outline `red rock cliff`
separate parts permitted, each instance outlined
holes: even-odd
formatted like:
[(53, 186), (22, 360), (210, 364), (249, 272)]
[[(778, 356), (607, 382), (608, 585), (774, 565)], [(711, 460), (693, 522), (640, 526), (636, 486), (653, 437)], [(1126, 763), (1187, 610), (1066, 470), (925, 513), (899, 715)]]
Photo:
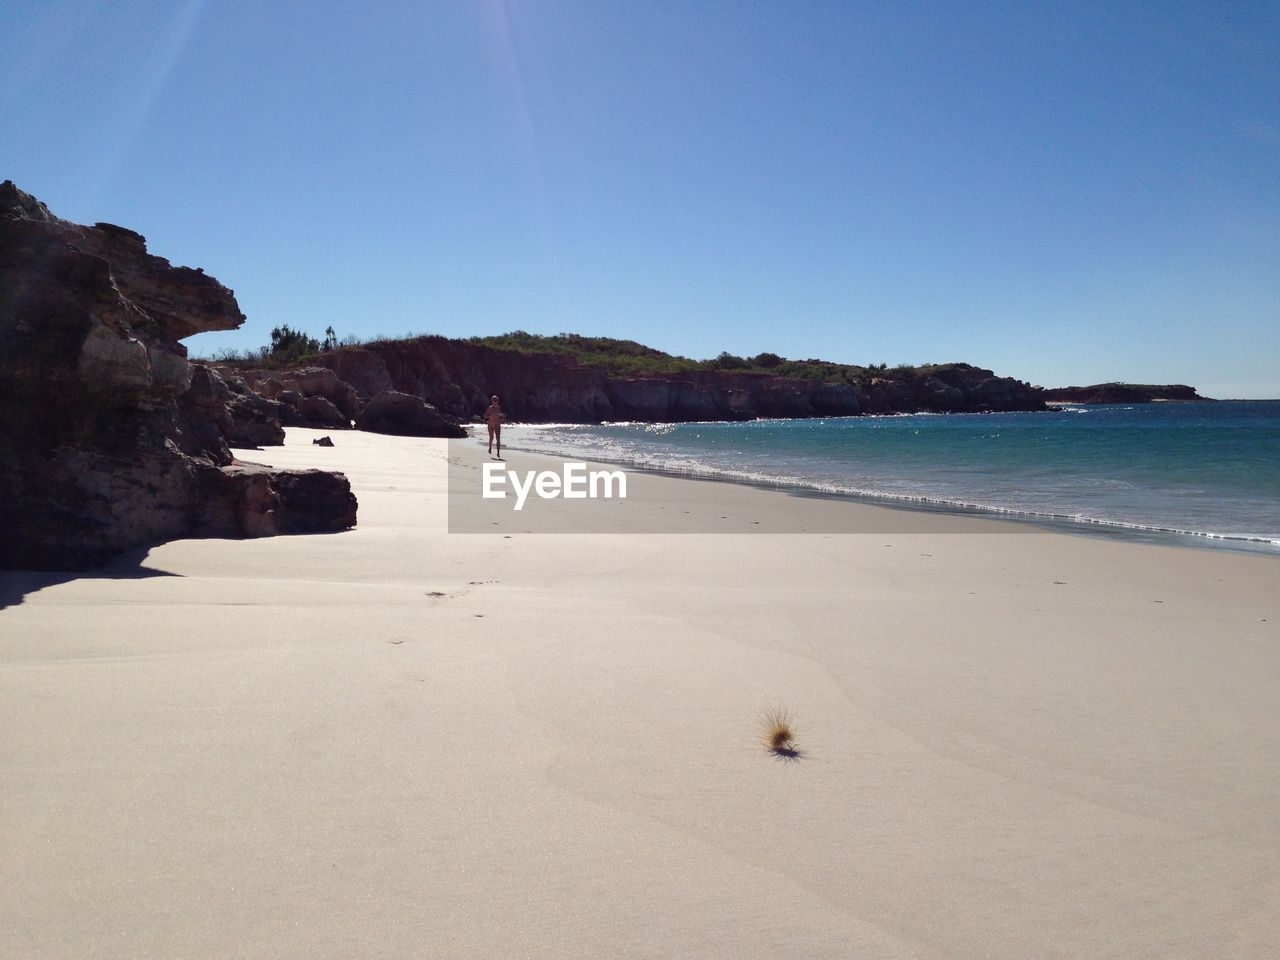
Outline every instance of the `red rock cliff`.
[(466, 419), (483, 411), (491, 394), (500, 394), (505, 412), (514, 420), (552, 422), (741, 420), (759, 417), (805, 417), (926, 411), (1039, 410), (1046, 406), (1038, 388), (967, 364), (954, 364), (898, 379), (880, 378), (864, 383), (786, 378), (765, 373), (706, 370), (652, 377), (622, 377), (609, 374), (604, 368), (579, 364), (572, 356), (511, 351), (443, 337), (423, 337), (328, 352), (316, 361), (350, 384), (366, 399), (385, 389), (418, 395), (447, 414)]

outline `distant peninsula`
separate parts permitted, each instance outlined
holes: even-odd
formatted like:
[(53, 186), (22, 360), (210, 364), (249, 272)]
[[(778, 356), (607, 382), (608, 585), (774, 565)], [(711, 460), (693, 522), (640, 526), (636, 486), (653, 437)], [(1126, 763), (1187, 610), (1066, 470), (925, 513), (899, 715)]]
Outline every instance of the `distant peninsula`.
[(1043, 394), (1045, 401), (1085, 404), (1119, 404), (1148, 403), (1156, 401), (1212, 402), (1213, 398), (1201, 396), (1194, 387), (1183, 384), (1168, 384), (1162, 385), (1111, 382), (1084, 386), (1074, 386), (1046, 389)]

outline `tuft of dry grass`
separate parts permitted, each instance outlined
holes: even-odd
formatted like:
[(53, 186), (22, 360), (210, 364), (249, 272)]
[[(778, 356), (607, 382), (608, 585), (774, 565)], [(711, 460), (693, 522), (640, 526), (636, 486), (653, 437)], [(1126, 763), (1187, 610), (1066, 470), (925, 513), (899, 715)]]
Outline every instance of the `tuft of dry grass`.
[(800, 759), (803, 755), (796, 744), (794, 715), (785, 707), (773, 707), (762, 712), (760, 716), (761, 730), (761, 742), (770, 753), (777, 757), (790, 760)]

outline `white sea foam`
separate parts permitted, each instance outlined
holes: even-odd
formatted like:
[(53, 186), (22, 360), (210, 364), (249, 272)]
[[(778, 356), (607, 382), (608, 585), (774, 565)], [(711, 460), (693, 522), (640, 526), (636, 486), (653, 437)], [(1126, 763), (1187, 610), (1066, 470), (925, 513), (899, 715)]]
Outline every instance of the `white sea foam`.
[[(523, 428), (510, 448), (604, 462), (674, 476), (732, 481), (819, 495), (856, 498), (895, 506), (991, 515), (1007, 519), (1026, 520), (1070, 528), (1228, 544), (1243, 544), (1266, 549), (1280, 547), (1280, 535), (1248, 529), (1212, 529), (1134, 517), (1098, 515), (1084, 510), (1066, 510), (1033, 500), (1045, 497), (1045, 491), (993, 486), (992, 497), (964, 497), (928, 489), (928, 478), (866, 476), (859, 482), (848, 477), (819, 476), (823, 464), (817, 461), (795, 463), (793, 469), (785, 469), (796, 458), (776, 457), (771, 464), (717, 463), (705, 458), (712, 453), (738, 459), (744, 455), (732, 441), (734, 435), (745, 441), (753, 431), (778, 425), (781, 421), (753, 421), (742, 423), (674, 424), (632, 423), (597, 427), (582, 425), (540, 425)], [(704, 454), (665, 449), (644, 450), (635, 443), (660, 442), (684, 427), (686, 442), (705, 442), (704, 433), (723, 443)], [(1130, 479), (1099, 476), (1091, 478), (1065, 478), (1093, 483), (1093, 488), (1142, 493)], [(637, 435), (631, 442), (597, 432), (603, 429), (634, 429)], [(876, 431), (882, 425), (866, 422), (870, 418), (827, 418), (831, 420), (859, 419), (861, 427)], [(810, 429), (825, 422), (816, 420), (795, 423), (796, 429)], [(1000, 430), (977, 437), (989, 441), (1000, 441)], [(725, 434), (724, 427), (731, 427), (742, 434)]]

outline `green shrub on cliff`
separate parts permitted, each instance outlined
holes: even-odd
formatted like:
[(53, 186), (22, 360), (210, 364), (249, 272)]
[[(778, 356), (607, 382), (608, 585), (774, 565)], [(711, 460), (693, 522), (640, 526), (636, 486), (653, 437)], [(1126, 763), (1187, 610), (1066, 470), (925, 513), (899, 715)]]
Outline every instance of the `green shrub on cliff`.
[(698, 369), (700, 364), (687, 358), (674, 356), (633, 341), (602, 337), (590, 337), (567, 333), (554, 336), (542, 336), (517, 330), (503, 335), (470, 338), (471, 343), (495, 349), (515, 352), (558, 355), (572, 357), (581, 365), (604, 367), (610, 374), (639, 376), (667, 374)]
[(269, 351), (269, 359), (276, 364), (284, 365), (300, 359), (304, 355), (317, 353), (321, 346), (320, 341), (300, 330), (295, 330), (286, 324), (272, 329)]
[(729, 371), (753, 374), (769, 374), (800, 379), (855, 382), (864, 368), (815, 360), (788, 360), (774, 353), (765, 352), (749, 358), (725, 352), (710, 360), (696, 360), (667, 353), (634, 341), (566, 334), (544, 336), (517, 330), (503, 335), (471, 337), (469, 342), (494, 349), (525, 353), (550, 354), (572, 357), (581, 365), (603, 367), (611, 374), (625, 376), (659, 376), (702, 371)]
[[(598, 367), (614, 377), (660, 377), (708, 371), (774, 376), (831, 383), (867, 384), (873, 377), (907, 380), (942, 374), (966, 364), (899, 365), (891, 368), (885, 363), (862, 366), (815, 359), (792, 360), (768, 351), (746, 358), (726, 351), (711, 359), (699, 360), (667, 353), (632, 340), (586, 336), (570, 333), (546, 336), (518, 330), (496, 336), (472, 336), (467, 342), (495, 350), (526, 354), (556, 355), (571, 359), (583, 366)], [(449, 341), (440, 335), (405, 334), (402, 338), (379, 335), (363, 340), (349, 336), (339, 341), (332, 327), (326, 329), (323, 343), (303, 331), (284, 325), (271, 330), (271, 345), (241, 353), (226, 351), (213, 359), (228, 363), (283, 368), (324, 361), (323, 351), (352, 347), (385, 347), (422, 341)]]

